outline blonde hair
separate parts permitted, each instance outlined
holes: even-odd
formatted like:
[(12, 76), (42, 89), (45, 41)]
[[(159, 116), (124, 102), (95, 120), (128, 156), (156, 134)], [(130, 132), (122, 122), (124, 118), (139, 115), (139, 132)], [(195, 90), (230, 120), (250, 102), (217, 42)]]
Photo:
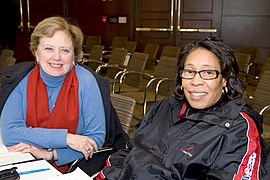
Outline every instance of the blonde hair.
[(76, 62), (81, 59), (82, 55), (83, 35), (83, 34), (80, 28), (74, 23), (70, 22), (67, 20), (61, 17), (49, 17), (40, 22), (36, 27), (33, 32), (31, 36), (30, 45), (30, 49), (33, 55), (35, 56), (35, 51), (36, 51), (39, 44), (40, 38), (47, 37), (52, 37), (56, 31), (64, 31), (71, 37), (74, 50), (75, 62)]

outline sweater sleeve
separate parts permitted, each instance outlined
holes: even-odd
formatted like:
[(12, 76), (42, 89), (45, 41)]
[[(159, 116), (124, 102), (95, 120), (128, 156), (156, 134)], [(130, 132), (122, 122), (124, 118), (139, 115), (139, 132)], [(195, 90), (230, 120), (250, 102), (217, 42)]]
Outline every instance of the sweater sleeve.
[[(100, 90), (94, 77), (86, 70), (79, 66), (77, 71), (77, 75), (79, 80), (79, 94), (80, 118), (77, 131), (77, 134), (83, 135), (87, 136), (92, 139), (97, 143), (98, 148), (101, 148), (104, 142), (105, 136), (105, 113), (102, 99), (101, 95)], [(66, 164), (75, 160), (83, 156), (82, 152), (77, 152), (67, 147), (65, 148), (60, 148), (56, 149), (58, 157), (57, 165), (61, 165)]]
[(26, 91), (24, 87), (27, 82), (27, 78), (24, 78), (15, 88), (11, 93), (6, 102), (2, 111), (1, 116), (1, 130), (3, 143), (7, 146), (11, 146), (18, 143), (22, 142), (33, 145), (37, 147), (44, 148), (55, 148), (66, 147), (66, 141), (67, 129), (56, 129), (38, 128), (26, 127), (26, 123), (25, 119), (26, 115)]

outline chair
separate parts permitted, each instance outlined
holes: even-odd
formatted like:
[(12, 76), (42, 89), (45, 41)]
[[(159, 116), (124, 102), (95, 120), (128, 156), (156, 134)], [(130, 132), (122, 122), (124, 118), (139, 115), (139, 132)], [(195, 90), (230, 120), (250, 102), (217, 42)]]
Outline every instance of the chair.
[[(134, 52), (127, 67), (121, 71), (118, 72), (114, 77), (113, 81), (112, 92), (117, 92), (119, 93), (121, 91), (137, 91), (141, 89), (142, 85), (142, 80), (143, 82), (142, 75), (138, 73), (144, 73), (143, 72), (148, 58), (148, 54), (139, 52)], [(116, 90), (116, 85), (118, 82), (119, 78), (123, 73), (125, 77), (125, 85), (119, 86), (118, 90)], [(132, 72), (137, 72), (136, 74), (130, 73)]]
[[(121, 75), (119, 87), (120, 85), (120, 92), (122, 95), (131, 97), (135, 100), (137, 105), (143, 107), (142, 109), (142, 113), (138, 111), (139, 113), (141, 113), (136, 115), (137, 118), (142, 118), (142, 116), (146, 113), (147, 109), (147, 103), (152, 103), (162, 99), (167, 96), (171, 95), (172, 83), (172, 79), (174, 75), (174, 69), (176, 68), (177, 62), (177, 60), (179, 59), (170, 57), (162, 56), (160, 59), (160, 61), (156, 66), (154, 70), (153, 74), (141, 73), (143, 76), (147, 81), (145, 86), (142, 86), (141, 90), (136, 92), (132, 91), (128, 92), (122, 91), (122, 87), (126, 80), (125, 75), (129, 73), (127, 72)], [(138, 72), (130, 72), (132, 75), (132, 73), (136, 74)]]
[(127, 54), (124, 64), (126, 67), (129, 62), (132, 55), (135, 51), (136, 50), (137, 42), (133, 41), (127, 41), (124, 48), (125, 49), (127, 50)]
[(259, 50), (258, 48), (250, 47), (244, 47), (239, 49), (239, 53), (251, 54), (251, 58), (250, 62), (255, 63), (257, 62), (257, 58)]
[(249, 73), (249, 69), (252, 64), (251, 63), (251, 54), (241, 53), (235, 53), (236, 60), (238, 64), (240, 72), (241, 71), (247, 73)]
[[(131, 123), (133, 115), (135, 104), (136, 104), (134, 99), (122, 95), (111, 93), (111, 102), (119, 118), (119, 119), (124, 131), (128, 134), (130, 131)], [(69, 168), (68, 173), (73, 171), (78, 167), (82, 168), (85, 172), (86, 171), (88, 175), (93, 175), (93, 173), (97, 173), (92, 171), (87, 171), (87, 169), (85, 169), (87, 166), (88, 161), (86, 161), (83, 157), (76, 160), (71, 164)], [(93, 157), (95, 157), (95, 159), (103, 158), (104, 154), (110, 154), (114, 152), (114, 149), (111, 147), (104, 147), (94, 153)], [(91, 160), (92, 159), (88, 160), (91, 161)]]
[(94, 70), (96, 70), (97, 67), (101, 64), (102, 64), (102, 56), (104, 48), (104, 46), (102, 45), (93, 45), (93, 46), (90, 52), (88, 57), (87, 58), (83, 58), (83, 59), (82, 63), (87, 65), (89, 67)]
[(180, 53), (181, 47), (173, 46), (164, 46), (161, 53), (160, 57), (162, 56), (166, 56), (171, 57), (178, 58)]
[(127, 48), (127, 52), (131, 54), (133, 54), (135, 51), (136, 50), (137, 42), (133, 41), (127, 41), (124, 47), (126, 50)]
[(86, 36), (84, 47), (84, 53), (86, 53), (86, 55), (91, 53), (92, 47), (95, 45), (101, 45), (101, 36)]
[(264, 129), (263, 137), (269, 139), (270, 137), (270, 111), (265, 111), (269, 109), (270, 105), (270, 80), (269, 82), (270, 76), (270, 69), (269, 69), (262, 71), (258, 84), (254, 93), (251, 99), (251, 103), (249, 105), (256, 111), (261, 114), (263, 114), (263, 124), (265, 131)]
[[(254, 64), (255, 65), (257, 62), (257, 60), (259, 49), (254, 47), (244, 47), (239, 49), (239, 53), (251, 54), (251, 57), (250, 62)], [(254, 66), (251, 66), (249, 70), (249, 73), (253, 75), (257, 74), (256, 73), (256, 67)]]
[(124, 48), (128, 40), (128, 37), (124, 36), (114, 36), (112, 40), (110, 49), (113, 50), (115, 48)]
[(112, 39), (111, 45), (110, 45), (109, 49), (106, 49), (103, 53), (103, 61), (106, 62), (109, 60), (113, 49), (117, 48), (122, 49), (126, 48), (125, 47), (126, 42), (127, 44), (128, 38), (129, 37), (123, 36), (114, 36)]
[(159, 47), (159, 44), (149, 43), (147, 43), (145, 47), (143, 52), (148, 54), (149, 55), (145, 68), (145, 70), (153, 70), (155, 66), (156, 62), (156, 58)]
[(12, 50), (7, 49), (3, 49), (1, 54), (0, 57), (0, 69), (8, 67), (14, 65), (16, 63), (16, 59), (13, 57), (14, 51)]
[(119, 94), (111, 93), (111, 101), (116, 111), (119, 118), (124, 131), (128, 134), (130, 133), (131, 129), (131, 124), (133, 117), (134, 109), (136, 104), (135, 100), (130, 97), (124, 96)]
[(96, 72), (103, 75), (109, 79), (112, 84), (115, 75), (118, 71), (123, 69), (124, 68), (124, 64), (127, 53), (127, 51), (126, 49), (116, 48), (114, 48), (110, 56), (109, 57), (108, 63), (106, 63), (102, 62), (100, 66), (97, 67)]
[(260, 71), (260, 74), (258, 76), (250, 75), (248, 74), (246, 78), (247, 78), (247, 83), (246, 83), (247, 85), (245, 89), (245, 93), (247, 96), (251, 96), (253, 95), (255, 91), (259, 81), (262, 75), (265, 70), (270, 70), (270, 57), (267, 57), (264, 62)]
[(252, 64), (251, 61), (251, 54), (239, 53), (235, 53), (236, 60), (238, 64), (240, 72), (239, 79), (240, 77), (240, 79), (243, 83), (244, 87), (247, 86), (247, 79), (245, 74), (249, 74), (249, 69)]

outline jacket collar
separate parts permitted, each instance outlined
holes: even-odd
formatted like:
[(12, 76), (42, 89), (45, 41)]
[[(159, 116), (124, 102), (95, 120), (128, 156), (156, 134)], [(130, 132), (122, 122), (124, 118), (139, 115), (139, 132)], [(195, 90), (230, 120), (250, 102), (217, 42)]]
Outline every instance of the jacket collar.
[[(241, 103), (240, 99), (235, 99), (233, 100), (225, 101), (222, 105), (218, 106), (214, 106), (214, 108), (210, 108), (205, 110), (198, 110), (198, 112), (193, 113), (183, 118), (182, 121), (185, 120), (195, 121), (198, 122), (198, 121), (205, 122), (209, 124), (218, 126), (226, 128), (230, 128), (234, 125), (234, 120), (238, 117), (240, 112), (243, 111), (247, 112), (254, 119), (259, 129), (261, 128), (261, 120), (260, 122), (261, 117), (256, 113), (250, 109), (249, 111), (245, 110), (250, 108), (243, 108), (246, 107), (246, 103)], [(169, 102), (171, 106), (172, 117), (173, 119), (173, 124), (175, 124), (179, 123), (177, 118), (179, 114), (180, 110), (182, 106), (185, 101), (185, 99), (178, 100), (173, 97), (169, 97)]]

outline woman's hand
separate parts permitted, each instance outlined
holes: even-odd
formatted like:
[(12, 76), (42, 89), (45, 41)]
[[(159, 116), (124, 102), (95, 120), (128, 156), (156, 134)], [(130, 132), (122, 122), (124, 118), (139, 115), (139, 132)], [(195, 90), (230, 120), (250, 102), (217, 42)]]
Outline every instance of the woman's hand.
[[(35, 146), (24, 143), (20, 142), (22, 143), (17, 144), (7, 148), (9, 152), (17, 152), (30, 153), (36, 158), (42, 158), (48, 161), (48, 160), (52, 160), (49, 158), (51, 158), (50, 154), (46, 149), (35, 147)], [(56, 155), (55, 149), (54, 152), (54, 157), (58, 157)], [(58, 158), (53, 159), (55, 160)]]
[(72, 134), (68, 133), (67, 136), (67, 145), (71, 148), (75, 150), (83, 153), (85, 157), (85, 158), (87, 161), (89, 157), (92, 158), (94, 151), (97, 151), (98, 149), (96, 142), (90, 138), (86, 136)]
[(8, 147), (7, 148), (9, 152), (17, 152), (30, 153), (31, 151), (31, 146), (33, 146), (25, 143), (21, 143)]

